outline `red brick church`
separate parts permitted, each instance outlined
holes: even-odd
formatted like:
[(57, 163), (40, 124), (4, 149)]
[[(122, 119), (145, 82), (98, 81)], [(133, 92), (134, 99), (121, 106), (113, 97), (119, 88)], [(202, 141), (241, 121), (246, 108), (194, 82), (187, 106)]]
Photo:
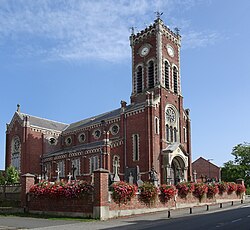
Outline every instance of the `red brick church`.
[(132, 31), (130, 38), (130, 44), (132, 51), (132, 89), (130, 105), (122, 100), (120, 107), (114, 110), (70, 124), (66, 124), (26, 114), (22, 112), (19, 105), (11, 121), (7, 126), (6, 135), (6, 167), (13, 165), (23, 174), (28, 172), (50, 180), (65, 178), (70, 174), (79, 179), (91, 180), (93, 171), (98, 168), (103, 168), (110, 171), (110, 181), (124, 180), (128, 181), (132, 179), (135, 182), (140, 179), (144, 181), (149, 179), (149, 172), (155, 171), (160, 183), (174, 183), (190, 179), (192, 175), (191, 162), (191, 139), (189, 110), (183, 108), (183, 97), (181, 92), (180, 59), (181, 37), (176, 29), (175, 33), (164, 25), (163, 21), (158, 17), (153, 24), (136, 34)]

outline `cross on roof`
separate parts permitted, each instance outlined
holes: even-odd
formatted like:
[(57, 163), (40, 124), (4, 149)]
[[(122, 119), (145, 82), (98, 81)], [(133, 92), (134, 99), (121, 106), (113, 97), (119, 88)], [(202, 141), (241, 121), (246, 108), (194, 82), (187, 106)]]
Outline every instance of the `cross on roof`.
[(160, 19), (161, 15), (163, 15), (163, 12), (162, 12), (157, 11), (155, 12), (157, 19)]

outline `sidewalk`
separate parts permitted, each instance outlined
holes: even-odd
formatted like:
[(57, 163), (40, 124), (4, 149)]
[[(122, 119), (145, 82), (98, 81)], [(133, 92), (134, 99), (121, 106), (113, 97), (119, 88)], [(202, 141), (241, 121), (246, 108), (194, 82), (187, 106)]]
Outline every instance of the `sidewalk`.
[(42, 228), (33, 228), (39, 230), (66, 230), (70, 229), (75, 230), (82, 229), (86, 230), (107, 229), (120, 229), (118, 230), (127, 229), (143, 229), (150, 225), (154, 221), (159, 221), (169, 219), (174, 219), (191, 215), (204, 214), (218, 212), (237, 208), (244, 207), (250, 207), (250, 200), (248, 197), (243, 204), (239, 201), (235, 202), (230, 202), (219, 204), (215, 204), (208, 206), (207, 205), (194, 207), (190, 208), (177, 209), (168, 211), (152, 213), (153, 214), (146, 214), (128, 217), (125, 217), (117, 219), (113, 219), (106, 221), (87, 222), (82, 222), (71, 224), (61, 225)]

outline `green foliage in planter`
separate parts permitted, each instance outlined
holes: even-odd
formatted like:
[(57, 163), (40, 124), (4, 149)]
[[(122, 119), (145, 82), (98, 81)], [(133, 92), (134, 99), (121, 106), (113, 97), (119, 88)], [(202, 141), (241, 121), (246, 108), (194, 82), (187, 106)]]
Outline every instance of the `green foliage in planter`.
[(139, 188), (140, 191), (139, 200), (147, 204), (149, 204), (154, 203), (156, 199), (158, 194), (158, 190), (156, 186), (153, 184), (149, 182), (143, 182), (145, 183), (141, 186)]

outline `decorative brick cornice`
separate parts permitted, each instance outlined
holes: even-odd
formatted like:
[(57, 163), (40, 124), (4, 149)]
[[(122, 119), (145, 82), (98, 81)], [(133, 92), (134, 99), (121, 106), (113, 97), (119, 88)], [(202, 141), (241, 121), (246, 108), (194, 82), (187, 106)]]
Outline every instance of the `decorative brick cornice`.
[(67, 158), (67, 154), (62, 154), (64, 155), (59, 155), (54, 157), (54, 160), (58, 160)]
[(111, 148), (113, 148), (123, 145), (124, 141), (122, 140), (115, 140), (117, 141), (112, 141), (110, 145)]
[[(90, 125), (80, 128), (77, 128), (73, 130), (69, 131), (64, 131), (62, 134), (62, 136), (66, 136), (72, 134), (78, 134), (79, 132), (88, 131), (89, 131), (95, 128), (101, 127), (103, 125), (100, 122)], [(106, 121), (107, 126), (112, 124), (120, 121), (120, 117), (115, 117), (117, 118), (113, 118)]]
[(139, 113), (143, 113), (145, 110), (146, 109), (142, 108), (137, 110), (131, 111), (125, 114), (125, 117), (127, 117), (139, 114)]

